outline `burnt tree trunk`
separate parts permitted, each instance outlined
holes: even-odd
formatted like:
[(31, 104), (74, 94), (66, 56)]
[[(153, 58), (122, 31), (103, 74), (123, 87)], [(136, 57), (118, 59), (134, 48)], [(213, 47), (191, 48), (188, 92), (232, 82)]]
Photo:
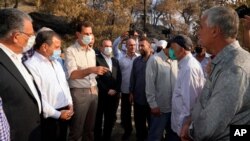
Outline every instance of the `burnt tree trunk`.
[(15, 4), (13, 8), (18, 8), (18, 6), (19, 0), (15, 0)]

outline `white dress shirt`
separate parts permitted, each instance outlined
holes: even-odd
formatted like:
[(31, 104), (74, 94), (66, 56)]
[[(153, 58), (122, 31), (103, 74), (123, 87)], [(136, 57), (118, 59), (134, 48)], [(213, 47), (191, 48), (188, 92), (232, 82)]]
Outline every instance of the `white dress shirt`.
[(2, 44), (0, 44), (0, 48), (5, 52), (15, 65), (25, 80), (29, 87), (38, 104), (39, 112), (40, 114), (41, 112), (41, 102), (37, 91), (33, 81), (33, 78), (26, 69), (24, 65), (23, 64), (21, 59), (23, 55), (21, 54), (17, 54), (13, 52), (13, 51), (6, 47)]
[(107, 57), (105, 54), (101, 53), (105, 60), (108, 65), (110, 71), (112, 72), (112, 61), (111, 57)]
[(171, 122), (171, 126), (174, 132), (175, 132), (179, 135), (180, 135), (181, 129), (185, 120), (189, 117), (195, 103), (199, 94), (200, 94), (203, 88), (205, 81), (205, 80), (202, 68), (199, 62), (193, 57), (191, 53), (187, 55), (182, 59), (178, 62), (179, 71), (178, 72), (177, 79), (172, 98), (172, 107)]
[[(95, 67), (96, 65), (96, 56), (95, 51), (91, 48), (86, 49), (82, 48), (78, 42), (76, 41), (74, 44), (67, 48), (66, 52), (65, 53), (65, 64), (68, 71), (67, 76), (68, 74), (68, 78), (69, 78), (72, 72), (76, 70), (81, 70), (86, 69), (90, 67)], [(84, 77), (84, 78), (72, 80), (73, 79), (69, 79), (69, 84), (71, 88), (89, 88), (97, 85), (97, 83), (95, 78), (97, 75), (93, 73), (89, 75)]]
[(33, 56), (28, 60), (25, 63), (28, 68), (32, 74), (41, 92), (43, 105), (44, 115), (45, 118), (50, 117), (58, 119), (61, 115), (60, 111), (55, 110), (66, 106), (67, 106), (72, 103), (72, 99), (70, 93), (69, 87), (66, 79), (65, 74), (61, 65), (58, 61), (51, 61), (51, 62), (45, 57), (36, 51)]

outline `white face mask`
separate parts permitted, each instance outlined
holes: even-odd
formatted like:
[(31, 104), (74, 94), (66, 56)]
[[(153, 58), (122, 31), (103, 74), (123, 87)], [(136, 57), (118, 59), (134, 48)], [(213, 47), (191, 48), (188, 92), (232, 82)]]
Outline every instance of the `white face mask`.
[(157, 47), (155, 43), (151, 43), (151, 47), (155, 52), (157, 48)]
[(23, 48), (23, 52), (26, 52), (32, 48), (35, 42), (35, 38), (37, 38), (35, 36), (31, 36), (28, 40), (27, 45)]
[(90, 35), (86, 36), (83, 36), (82, 39), (83, 40), (81, 40), (84, 45), (88, 45), (91, 41), (92, 40), (92, 36)]
[(112, 53), (112, 47), (105, 47), (104, 50), (104, 54), (108, 56), (110, 56)]
[(127, 49), (126, 44), (122, 44), (122, 49), (123, 51), (127, 51)]

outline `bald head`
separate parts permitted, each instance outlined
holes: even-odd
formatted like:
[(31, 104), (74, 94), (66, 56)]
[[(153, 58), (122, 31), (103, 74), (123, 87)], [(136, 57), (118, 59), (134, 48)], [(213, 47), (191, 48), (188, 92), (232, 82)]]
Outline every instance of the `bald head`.
[(126, 43), (127, 50), (127, 54), (130, 56), (133, 56), (135, 54), (136, 48), (136, 42), (133, 38), (129, 38)]

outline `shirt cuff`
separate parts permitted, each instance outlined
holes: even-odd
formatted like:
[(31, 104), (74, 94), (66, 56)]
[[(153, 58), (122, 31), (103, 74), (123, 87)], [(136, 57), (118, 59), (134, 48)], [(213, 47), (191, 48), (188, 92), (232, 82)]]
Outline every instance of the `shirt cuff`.
[(51, 115), (52, 118), (59, 119), (61, 114), (61, 112), (56, 110), (55, 110), (53, 115)]
[(151, 109), (158, 107), (157, 103), (156, 102), (153, 102), (149, 103)]

